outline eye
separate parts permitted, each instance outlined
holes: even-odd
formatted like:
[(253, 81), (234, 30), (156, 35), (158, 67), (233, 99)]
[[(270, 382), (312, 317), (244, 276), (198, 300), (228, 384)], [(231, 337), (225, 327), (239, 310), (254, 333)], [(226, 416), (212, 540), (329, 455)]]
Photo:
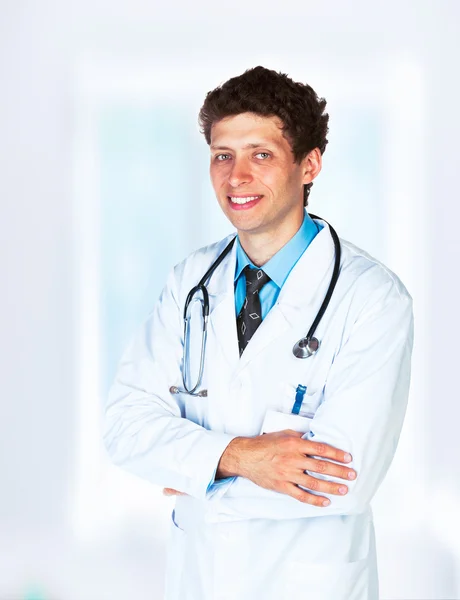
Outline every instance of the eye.
[(264, 158), (267, 157), (271, 156), (270, 155), (269, 153), (265, 152), (260, 152), (257, 154), (255, 155), (258, 156), (264, 155)]
[(226, 159), (221, 157), (228, 157), (231, 155), (227, 154), (219, 154), (215, 156), (215, 160), (220, 161), (222, 161)]

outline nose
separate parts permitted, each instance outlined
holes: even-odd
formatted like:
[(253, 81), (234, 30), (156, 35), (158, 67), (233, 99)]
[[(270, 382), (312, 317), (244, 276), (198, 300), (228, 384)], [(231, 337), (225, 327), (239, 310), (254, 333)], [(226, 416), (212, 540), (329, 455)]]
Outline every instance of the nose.
[(232, 165), (228, 180), (230, 185), (235, 188), (251, 181), (252, 177), (249, 166), (248, 162), (246, 160), (240, 159), (239, 160), (235, 158)]

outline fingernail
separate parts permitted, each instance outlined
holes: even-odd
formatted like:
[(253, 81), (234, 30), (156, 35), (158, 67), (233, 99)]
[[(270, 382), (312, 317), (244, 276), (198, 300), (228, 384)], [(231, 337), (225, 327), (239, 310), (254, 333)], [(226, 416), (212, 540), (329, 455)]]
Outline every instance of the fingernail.
[(328, 506), (330, 504), (330, 500), (326, 499), (327, 500), (324, 500), (322, 504), (324, 505), (322, 506)]
[(356, 473), (352, 471), (353, 472), (349, 472), (348, 474), (348, 478), (351, 479), (355, 479), (356, 475)]
[(346, 494), (348, 490), (346, 486), (340, 486), (338, 489), (339, 493), (342, 494)]
[(346, 462), (350, 462), (352, 459), (351, 455), (348, 453), (347, 452), (344, 456), (345, 463)]

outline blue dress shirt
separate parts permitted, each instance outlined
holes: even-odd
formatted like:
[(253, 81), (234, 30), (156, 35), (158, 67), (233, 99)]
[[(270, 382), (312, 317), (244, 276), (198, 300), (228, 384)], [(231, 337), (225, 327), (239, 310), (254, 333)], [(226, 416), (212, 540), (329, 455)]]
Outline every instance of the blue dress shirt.
[[(302, 224), (296, 234), (266, 263), (261, 267), (271, 280), (265, 284), (259, 293), (263, 320), (274, 305), (281, 289), (288, 276), (295, 265), (316, 235), (324, 226), (313, 221), (305, 210)], [(257, 268), (250, 260), (244, 251), (237, 235), (236, 244), (236, 265), (234, 281), (235, 285), (235, 311), (237, 316), (241, 310), (246, 294), (246, 280), (243, 270), (247, 265)], [(226, 478), (214, 481), (215, 474), (207, 489), (207, 493), (211, 492), (221, 484), (233, 478)]]
[[(305, 210), (302, 224), (296, 234), (266, 263), (261, 267), (271, 280), (265, 284), (259, 293), (262, 312), (262, 319), (264, 319), (277, 300), (280, 291), (289, 274), (295, 265), (316, 235), (324, 227), (312, 220)], [(250, 260), (244, 251), (237, 235), (236, 246), (235, 293), (235, 311), (237, 316), (242, 308), (246, 294), (246, 279), (243, 270), (247, 265), (257, 268)]]

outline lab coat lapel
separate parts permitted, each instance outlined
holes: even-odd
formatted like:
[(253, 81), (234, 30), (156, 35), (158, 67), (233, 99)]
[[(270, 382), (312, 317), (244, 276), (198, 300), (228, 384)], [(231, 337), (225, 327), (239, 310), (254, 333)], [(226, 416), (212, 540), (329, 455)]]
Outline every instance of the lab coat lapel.
[(299, 338), (307, 333), (326, 293), (333, 267), (334, 251), (334, 244), (328, 226), (325, 221), (315, 219), (324, 225), (323, 229), (318, 233), (290, 273), (282, 288), (277, 301), (254, 334), (242, 355), (238, 364), (237, 374), (249, 364), (251, 360), (269, 345), (275, 342), (291, 326), (298, 325), (299, 321), (305, 321), (304, 330), (299, 331)]
[[(334, 243), (327, 223), (319, 219), (314, 219), (323, 225), (323, 229), (318, 233), (291, 272), (280, 293), (278, 300), (279, 307), (291, 325), (295, 325), (300, 317), (307, 318), (305, 335), (309, 329), (326, 294), (332, 276), (335, 253)], [(309, 310), (315, 311), (310, 322), (308, 322)]]
[[(221, 348), (230, 368), (232, 371), (236, 368), (239, 358), (239, 351), (236, 326), (234, 287), (234, 279), (236, 263), (236, 242), (232, 248), (229, 254), (219, 266), (209, 282), (208, 289), (210, 300), (209, 331), (216, 339)], [(227, 238), (225, 243), (221, 248), (223, 249), (231, 238)]]

